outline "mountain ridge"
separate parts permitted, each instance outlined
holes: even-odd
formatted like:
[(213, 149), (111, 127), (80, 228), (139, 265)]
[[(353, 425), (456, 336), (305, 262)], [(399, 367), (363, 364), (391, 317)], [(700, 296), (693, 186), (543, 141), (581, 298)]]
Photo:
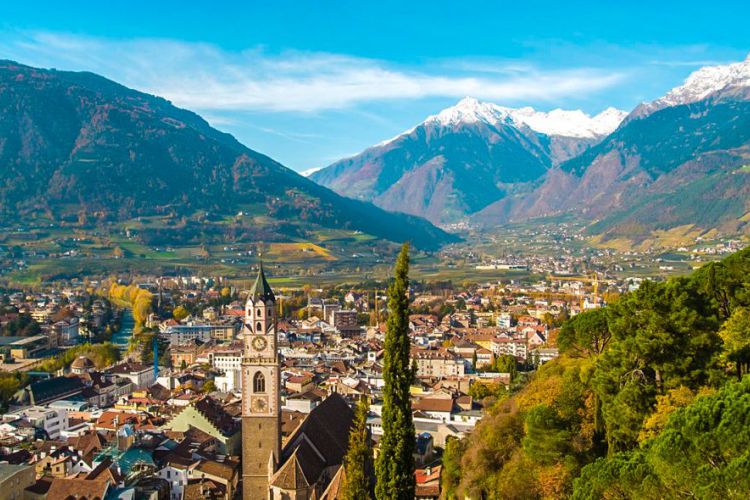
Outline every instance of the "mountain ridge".
[[(175, 107), (165, 99), (133, 90), (93, 73), (38, 69), (11, 61), (0, 61), (0, 164), (0, 214), (7, 222), (22, 217), (42, 217), (74, 224), (79, 219), (105, 224), (142, 215), (171, 213), (181, 218), (199, 210), (233, 215), (245, 205), (259, 205), (272, 219), (267, 235), (285, 238), (286, 221), (293, 220), (324, 227), (357, 229), (393, 241), (411, 239), (418, 246), (432, 248), (456, 238), (412, 216), (390, 213), (361, 201), (347, 199), (303, 177), (266, 156), (242, 145), (231, 135), (214, 129), (196, 113)], [(297, 233), (306, 229), (298, 224)]]
[[(553, 111), (541, 114), (530, 108), (511, 109), (467, 98), (391, 140), (314, 173), (311, 178), (338, 191), (371, 200), (380, 205), (422, 215), (439, 224), (465, 220), (485, 228), (529, 219), (570, 214), (588, 226), (587, 231), (601, 242), (626, 238), (639, 242), (653, 239), (654, 233), (678, 227), (691, 227), (689, 233), (701, 235), (713, 230), (723, 234), (749, 233), (750, 187), (743, 168), (750, 164), (750, 54), (744, 61), (701, 68), (690, 74), (684, 82), (652, 101), (639, 104), (626, 116), (617, 110), (607, 110), (587, 120), (609, 115), (611, 119), (604, 135), (588, 138), (544, 134), (548, 132), (567, 133), (554, 126), (564, 122), (570, 135), (572, 130), (592, 130), (592, 126), (565, 123), (575, 112)], [(454, 142), (438, 141), (415, 148), (406, 143), (430, 127), (448, 131)], [(478, 199), (481, 203), (459, 205), (448, 212), (438, 201), (429, 200), (432, 191), (456, 198)], [(509, 135), (482, 132), (494, 129), (511, 129), (526, 141), (511, 140)], [(473, 185), (467, 192), (456, 185), (457, 177), (465, 175)], [(498, 171), (526, 173), (511, 180), (499, 178)], [(511, 144), (524, 151), (522, 156), (496, 147)], [(461, 151), (464, 156), (445, 161), (446, 151)], [(411, 175), (385, 177), (382, 173), (394, 169)], [(429, 170), (431, 175), (416, 175), (420, 170)]]
[(546, 114), (528, 107), (514, 110), (468, 97), (393, 138), (370, 147), (358, 155), (343, 159), (311, 174), (311, 179), (342, 194), (370, 201), (386, 209), (395, 209), (421, 216), (439, 224), (456, 222), (515, 191), (522, 185), (537, 181), (551, 167), (580, 152), (600, 140), (603, 131), (616, 127), (623, 115), (621, 111), (610, 108), (593, 117), (578, 111), (554, 110)]

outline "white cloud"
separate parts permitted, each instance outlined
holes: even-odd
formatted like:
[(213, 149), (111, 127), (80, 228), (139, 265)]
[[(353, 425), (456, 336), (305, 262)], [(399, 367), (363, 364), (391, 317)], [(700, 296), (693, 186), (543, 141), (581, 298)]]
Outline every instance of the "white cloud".
[(609, 88), (622, 81), (626, 73), (589, 68), (543, 71), (531, 65), (510, 62), (505, 66), (479, 68), (472, 74), (470, 65), (451, 70), (446, 64), (437, 65), (438, 71), (416, 71), (380, 61), (337, 54), (288, 51), (272, 55), (258, 48), (239, 52), (227, 52), (213, 45), (160, 39), (114, 40), (56, 33), (15, 31), (0, 34), (0, 57), (9, 57), (30, 65), (97, 72), (133, 88), (166, 97), (178, 105), (203, 112), (248, 111), (313, 112), (329, 109), (344, 109), (363, 103), (387, 100), (444, 97), (458, 98), (468, 95), (497, 102), (526, 100), (553, 101)]

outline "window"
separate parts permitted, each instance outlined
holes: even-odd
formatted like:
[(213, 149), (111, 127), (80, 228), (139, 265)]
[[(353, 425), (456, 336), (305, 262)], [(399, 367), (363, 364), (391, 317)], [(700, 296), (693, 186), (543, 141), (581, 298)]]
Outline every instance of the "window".
[(253, 392), (258, 393), (265, 393), (265, 379), (264, 375), (260, 372), (256, 372), (253, 379)]
[(260, 317), (262, 316), (262, 311), (259, 307), (257, 310), (257, 316)]
[(262, 326), (261, 322), (257, 322), (256, 327), (256, 333), (262, 333)]

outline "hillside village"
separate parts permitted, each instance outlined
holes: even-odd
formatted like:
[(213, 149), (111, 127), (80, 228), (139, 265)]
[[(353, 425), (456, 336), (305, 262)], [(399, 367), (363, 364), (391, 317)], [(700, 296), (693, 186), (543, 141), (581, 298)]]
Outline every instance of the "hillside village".
[[(26, 498), (64, 499), (71, 489), (102, 497), (112, 492), (157, 495), (168, 492), (170, 498), (233, 498), (239, 478), (242, 340), (245, 291), (232, 288), (220, 279), (145, 277), (135, 284), (152, 295), (154, 308), (132, 338), (151, 334), (152, 343), (120, 342), (130, 309), (115, 306), (105, 293), (106, 283), (59, 283), (39, 291), (10, 291), (3, 294), (3, 334), (25, 317), (35, 326), (0, 338), (3, 345), (3, 403), (7, 409), (0, 426), (4, 482), (20, 478)], [(415, 428), (418, 498), (438, 498), (440, 490), (441, 453), (449, 439), (466, 436), (496, 400), (507, 396), (534, 368), (556, 357), (555, 337), (561, 321), (583, 310), (603, 306), (605, 295), (627, 290), (628, 284), (606, 281), (596, 290), (589, 281), (485, 283), (464, 289), (445, 284), (415, 288), (410, 295), (410, 356), (417, 375), (411, 390)], [(282, 435), (288, 440), (308, 418), (327, 411), (332, 396), (350, 406), (363, 397), (371, 401), (368, 423), (375, 443), (381, 435), (382, 356), (387, 310), (384, 290), (347, 289), (285, 290), (279, 296), (278, 348), (281, 361)], [(111, 364), (91, 350), (106, 345), (116, 358)], [(340, 466), (344, 451), (329, 458)], [(49, 357), (67, 360), (49, 367)], [(323, 486), (333, 487), (329, 476)]]

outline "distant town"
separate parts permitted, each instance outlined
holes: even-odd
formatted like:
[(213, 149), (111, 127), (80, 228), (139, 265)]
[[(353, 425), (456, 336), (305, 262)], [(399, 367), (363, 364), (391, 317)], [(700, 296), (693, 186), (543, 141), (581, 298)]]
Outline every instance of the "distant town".
[[(0, 428), (3, 462), (19, 466), (20, 484), (29, 491), (81, 488), (103, 498), (108, 490), (130, 488), (143, 493), (162, 486), (155, 478), (167, 479), (172, 499), (192, 497), (189, 490), (198, 487), (212, 498), (232, 498), (240, 476), (243, 337), (248, 294), (220, 277), (184, 276), (141, 276), (128, 283), (104, 280), (72, 280), (50, 283), (38, 289), (3, 291), (1, 298), (2, 403), (5, 410)], [(411, 391), (417, 446), (417, 497), (440, 497), (441, 454), (448, 439), (465, 437), (499, 398), (507, 397), (540, 365), (558, 356), (555, 338), (562, 321), (583, 311), (604, 306), (607, 300), (638, 286), (640, 279), (620, 280), (594, 275), (576, 276), (561, 268), (536, 283), (513, 280), (459, 286), (448, 283), (415, 283), (410, 291), (409, 335), (411, 344), (410, 357), (418, 375)], [(334, 394), (351, 404), (364, 397), (371, 401), (367, 423), (376, 441), (381, 433), (382, 362), (388, 309), (385, 288), (277, 288), (274, 308), (278, 318), (276, 333), (281, 364), (280, 392), (282, 433), (284, 443)], [(138, 319), (134, 296), (148, 297), (148, 313)], [(513, 268), (530, 264), (512, 261), (476, 265)], [(317, 488), (325, 491), (332, 478), (319, 476)]]

